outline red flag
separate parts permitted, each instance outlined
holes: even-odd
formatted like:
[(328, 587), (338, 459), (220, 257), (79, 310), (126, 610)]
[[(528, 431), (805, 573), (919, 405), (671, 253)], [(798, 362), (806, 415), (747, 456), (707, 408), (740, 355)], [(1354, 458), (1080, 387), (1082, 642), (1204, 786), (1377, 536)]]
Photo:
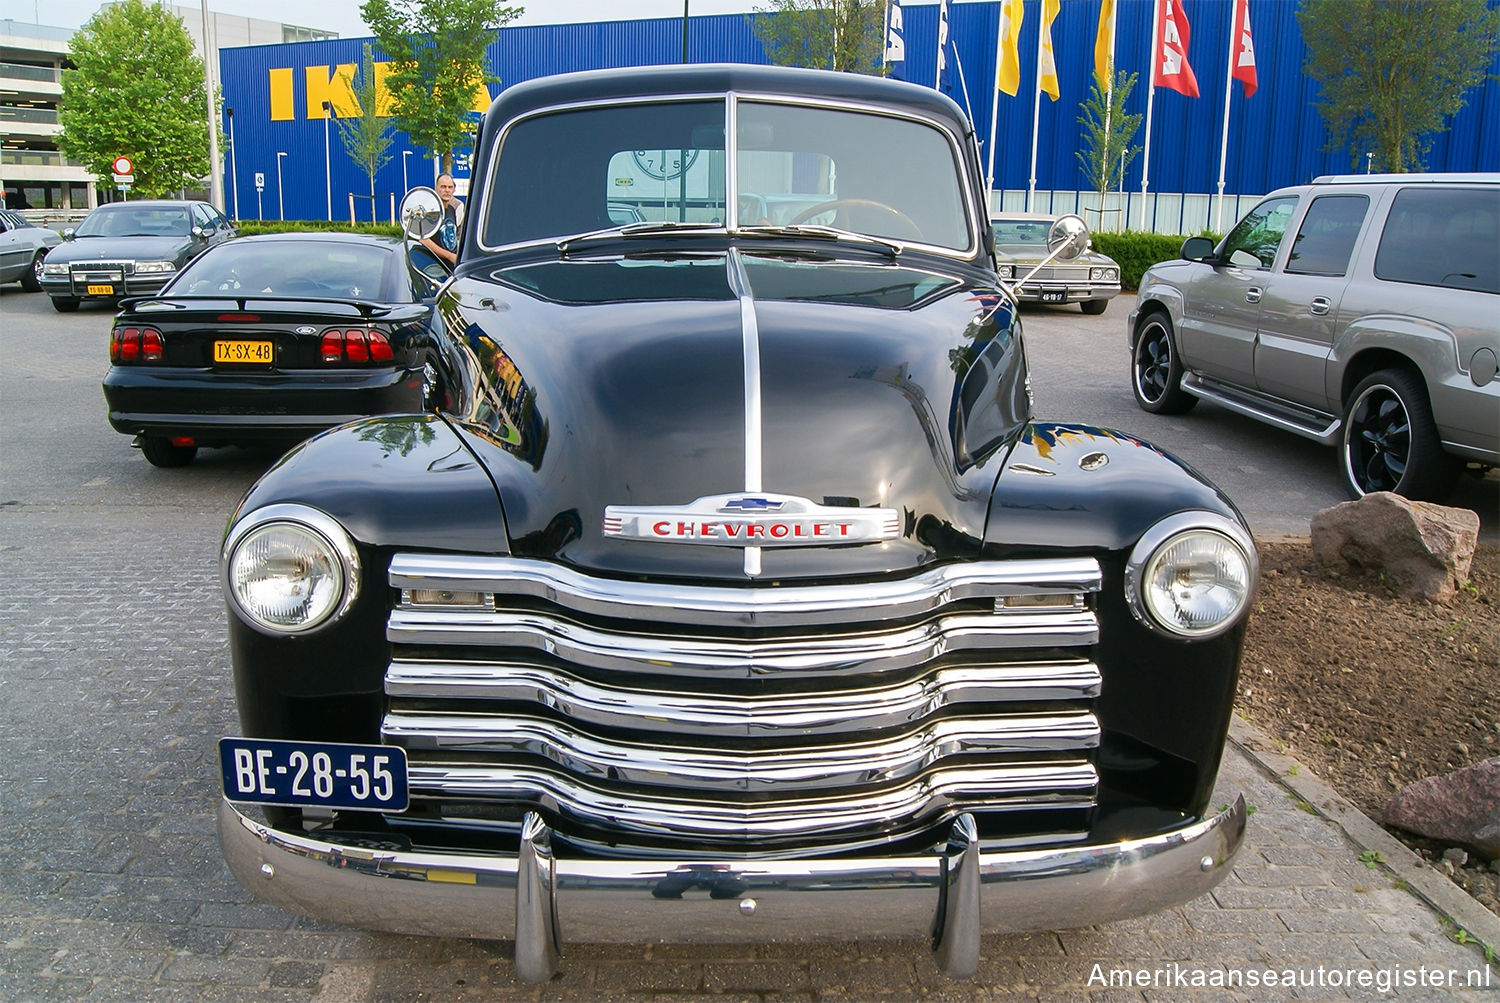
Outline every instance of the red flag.
[(1195, 76), (1188, 62), (1189, 24), (1180, 0), (1157, 0), (1157, 19), (1160, 26), (1160, 38), (1159, 49), (1154, 55), (1153, 85), (1172, 89), (1189, 97), (1198, 98), (1199, 91)]
[(1258, 85), (1256, 65), (1252, 39), (1251, 25), (1248, 8), (1248, 0), (1235, 0), (1233, 20), (1234, 52), (1232, 77), (1241, 81), (1247, 98), (1254, 95)]

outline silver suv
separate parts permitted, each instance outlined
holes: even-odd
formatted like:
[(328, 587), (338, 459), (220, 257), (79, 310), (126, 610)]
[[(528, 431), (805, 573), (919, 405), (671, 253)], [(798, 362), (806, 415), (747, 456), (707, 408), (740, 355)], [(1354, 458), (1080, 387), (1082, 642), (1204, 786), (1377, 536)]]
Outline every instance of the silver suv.
[(1488, 467), (1500, 462), (1500, 175), (1495, 174), (1331, 176), (1268, 194), (1216, 247), (1205, 237), (1188, 238), (1177, 261), (1159, 263), (1146, 271), (1128, 326), (1133, 391), (1140, 407), (1155, 414), (1183, 413), (1202, 399), (1337, 448), (1339, 473), (1353, 496), (1385, 490), (1415, 498), (1442, 499), (1466, 462)]

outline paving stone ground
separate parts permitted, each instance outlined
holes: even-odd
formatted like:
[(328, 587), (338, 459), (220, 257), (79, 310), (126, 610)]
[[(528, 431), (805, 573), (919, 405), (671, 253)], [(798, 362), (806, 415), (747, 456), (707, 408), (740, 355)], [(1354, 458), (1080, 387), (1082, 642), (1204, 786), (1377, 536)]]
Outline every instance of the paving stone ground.
[[(1247, 845), (1225, 885), (1181, 909), (1100, 928), (984, 938), (978, 976), (961, 984), (941, 977), (923, 941), (752, 946), (567, 945), (562, 974), (542, 987), (515, 983), (507, 945), (374, 934), (312, 922), (256, 903), (222, 866), (212, 820), (217, 791), (216, 739), (236, 730), (215, 554), (224, 515), (265, 458), (209, 457), (184, 472), (154, 471), (104, 424), (97, 390), (109, 317), (83, 312), (76, 328), (50, 328), (44, 313), (15, 325), (15, 296), (6, 293), (0, 307), (0, 555), (0, 869), (0, 1001), (175, 1001), (662, 1000), (961, 1000), (1116, 1001), (1336, 999), (1500, 1000), (1500, 976), (1474, 947), (1452, 942), (1432, 909), (1359, 860), (1359, 850), (1325, 819), (1302, 810), (1285, 788), (1232, 747), (1219, 782), (1221, 803), (1242, 790), (1254, 807)], [(45, 361), (22, 349), (39, 335), (59, 337), (58, 353)], [(1193, 979), (1261, 979), (1232, 989), (1194, 988)], [(1266, 987), (1266, 972), (1313, 984)], [(1430, 985), (1432, 973), (1455, 973), (1456, 987)]]

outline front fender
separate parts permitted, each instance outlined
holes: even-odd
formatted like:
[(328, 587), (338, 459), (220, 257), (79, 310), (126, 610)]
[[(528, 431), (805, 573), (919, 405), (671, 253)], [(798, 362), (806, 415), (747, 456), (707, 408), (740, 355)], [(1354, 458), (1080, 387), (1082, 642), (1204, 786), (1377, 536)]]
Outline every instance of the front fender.
[(378, 742), (383, 697), (382, 680), (391, 655), (384, 628), (392, 600), (387, 571), (392, 553), (401, 549), (445, 550), (481, 554), (509, 553), (500, 502), (488, 475), (442, 418), (431, 414), (388, 416), (349, 423), (307, 441), (284, 456), (245, 495), (228, 524), (230, 529), (242, 518), (270, 504), (285, 503), (314, 507), (338, 521), (355, 541), (360, 568), (360, 590), (347, 614), (323, 628), (297, 637), (273, 636), (248, 625), (228, 603), (229, 638), (242, 732), (259, 737), (354, 742)]

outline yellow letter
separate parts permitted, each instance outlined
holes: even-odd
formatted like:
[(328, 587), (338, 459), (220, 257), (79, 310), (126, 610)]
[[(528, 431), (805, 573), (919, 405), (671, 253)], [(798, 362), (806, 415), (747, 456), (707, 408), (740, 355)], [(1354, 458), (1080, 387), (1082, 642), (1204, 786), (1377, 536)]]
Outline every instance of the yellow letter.
[(374, 62), (376, 94), (376, 112), (379, 117), (390, 117), (393, 113), (393, 99), (385, 80), (393, 64), (386, 61)]
[(294, 117), (293, 72), (291, 68), (274, 68), (269, 70), (270, 98), (270, 121), (292, 121)]
[(328, 66), (309, 66), (305, 67), (307, 118), (313, 120), (325, 118), (323, 101), (329, 102), (337, 116), (342, 118), (357, 117), (362, 112), (352, 89), (352, 80), (357, 68), (357, 64), (339, 64), (330, 77)]

